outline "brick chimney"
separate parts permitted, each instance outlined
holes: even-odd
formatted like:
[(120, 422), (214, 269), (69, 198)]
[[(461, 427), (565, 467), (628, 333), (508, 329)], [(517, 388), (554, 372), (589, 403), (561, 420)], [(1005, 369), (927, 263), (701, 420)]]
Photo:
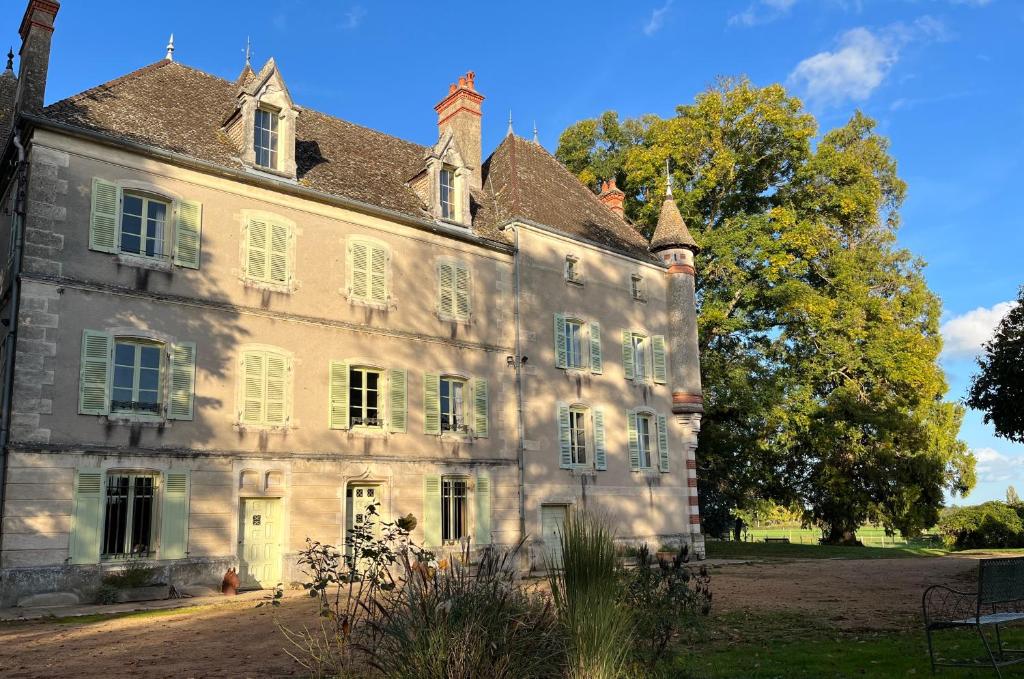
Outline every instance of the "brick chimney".
[(615, 179), (613, 179), (603, 181), (601, 187), (601, 192), (599, 196), (599, 200), (619, 216), (624, 218), (624, 205), (625, 194), (617, 187)]
[(22, 41), (19, 56), (18, 88), (15, 107), (16, 111), (31, 114), (40, 114), (43, 108), (54, 21), (61, 5), (57, 0), (29, 0), (19, 31)]
[(450, 130), (453, 134), (463, 161), (466, 165), (470, 188), (480, 189), (482, 182), (481, 172), (482, 152), (481, 130), (482, 102), (484, 97), (476, 91), (474, 85), (475, 73), (470, 71), (449, 86), (449, 94), (434, 107), (438, 115), (439, 138), (443, 136)]

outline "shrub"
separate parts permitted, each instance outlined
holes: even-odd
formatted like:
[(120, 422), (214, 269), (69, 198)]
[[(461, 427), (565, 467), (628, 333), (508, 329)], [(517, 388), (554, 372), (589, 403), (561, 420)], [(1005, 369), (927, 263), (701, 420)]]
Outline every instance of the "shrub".
[(549, 561), (547, 567), (552, 596), (566, 640), (566, 679), (614, 679), (624, 674), (632, 636), (632, 621), (629, 610), (621, 600), (619, 579), (616, 567), (616, 551), (612, 532), (603, 518), (581, 511), (569, 513), (560, 536), (562, 556), (561, 569)]
[(370, 664), (387, 677), (397, 679), (507, 679), (560, 677), (563, 658), (561, 633), (550, 602), (523, 590), (517, 580), (515, 563), (522, 543), (511, 550), (486, 550), (474, 572), (469, 563), (468, 546), (461, 560), (454, 559), (433, 569), (405, 561), (405, 576), (400, 587), (378, 599), (374, 619), (370, 624), (374, 632), (371, 643), (366, 649)]
[(671, 641), (683, 626), (691, 626), (700, 616), (709, 614), (711, 603), (710, 576), (704, 566), (695, 572), (688, 567), (689, 546), (683, 545), (669, 563), (660, 559), (656, 568), (646, 545), (640, 548), (636, 569), (624, 575), (623, 599), (633, 614), (635, 627), (634, 640), (634, 652), (637, 662), (651, 671), (665, 656)]
[(153, 568), (135, 560), (128, 560), (123, 569), (107, 573), (102, 579), (103, 584), (116, 589), (127, 589), (152, 585), (158, 569)]
[(947, 547), (961, 549), (1002, 548), (1024, 546), (1024, 523), (1021, 513), (999, 501), (992, 501), (974, 506), (949, 508), (940, 518), (938, 528)]

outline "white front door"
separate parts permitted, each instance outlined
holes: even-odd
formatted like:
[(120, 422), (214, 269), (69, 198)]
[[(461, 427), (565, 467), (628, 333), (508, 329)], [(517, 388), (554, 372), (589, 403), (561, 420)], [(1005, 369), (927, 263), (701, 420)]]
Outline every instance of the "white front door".
[(561, 537), (566, 517), (567, 505), (543, 505), (541, 509), (542, 527), (545, 555), (545, 568), (548, 562), (559, 568), (562, 563)]

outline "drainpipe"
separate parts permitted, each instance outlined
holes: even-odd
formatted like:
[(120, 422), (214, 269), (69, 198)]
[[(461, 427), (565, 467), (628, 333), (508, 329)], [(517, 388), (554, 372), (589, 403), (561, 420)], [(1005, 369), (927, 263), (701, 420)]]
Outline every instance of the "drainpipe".
[(517, 457), (519, 480), (519, 488), (518, 499), (520, 539), (526, 538), (525, 483), (525, 433), (522, 380), (522, 363), (520, 321), (520, 264), (519, 231), (515, 225), (505, 225), (502, 230), (511, 229), (514, 235), (514, 351), (515, 388), (516, 392), (518, 441)]
[[(21, 140), (20, 131), (16, 127), (11, 141), (17, 150), (18, 158), (15, 172), (17, 185), (12, 220), (11, 237), (13, 241), (13, 250), (10, 275), (10, 304), (9, 331), (5, 339), (4, 364), (4, 381), (2, 387), (2, 410), (0, 414), (0, 473), (0, 518), (3, 518), (6, 486), (6, 474), (8, 463), (8, 443), (10, 439), (12, 400), (14, 388), (15, 351), (17, 339), (23, 245), (22, 229), (26, 212), (27, 166), (25, 149)], [(2, 536), (2, 522), (0, 522), (0, 536)]]

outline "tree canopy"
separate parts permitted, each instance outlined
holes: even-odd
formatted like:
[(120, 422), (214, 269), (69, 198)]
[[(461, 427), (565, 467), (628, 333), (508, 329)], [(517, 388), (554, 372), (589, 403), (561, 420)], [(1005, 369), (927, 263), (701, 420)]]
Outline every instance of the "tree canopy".
[(651, 115), (623, 121), (613, 112), (572, 125), (561, 135), (557, 157), (590, 186), (614, 177), (626, 196), (626, 215), (649, 236), (665, 193), (664, 167), (670, 164), (678, 206), (702, 249), (697, 259), (699, 328), (706, 411), (697, 459), (705, 531), (718, 534), (730, 521), (730, 513), (764, 499), (805, 506), (807, 520), (819, 523), (833, 541), (853, 540), (856, 527), (869, 518), (910, 534), (935, 523), (946, 492), (967, 492), (974, 484), (974, 460), (958, 437), (963, 408), (943, 400), (947, 385), (938, 363), (940, 302), (925, 284), (922, 261), (896, 245), (900, 206), (906, 191), (884, 137), (876, 134), (874, 121), (857, 111), (846, 124), (818, 137), (817, 121), (780, 85), (757, 87), (745, 79), (722, 79), (666, 119)]
[(997, 328), (994, 337), (984, 346), (984, 353), (978, 360), (980, 371), (973, 379), (966, 404), (984, 412), (984, 422), (993, 424), (998, 435), (1013, 441), (1024, 442), (1024, 340), (1024, 285), (1019, 290), (1017, 304), (1004, 317)]

